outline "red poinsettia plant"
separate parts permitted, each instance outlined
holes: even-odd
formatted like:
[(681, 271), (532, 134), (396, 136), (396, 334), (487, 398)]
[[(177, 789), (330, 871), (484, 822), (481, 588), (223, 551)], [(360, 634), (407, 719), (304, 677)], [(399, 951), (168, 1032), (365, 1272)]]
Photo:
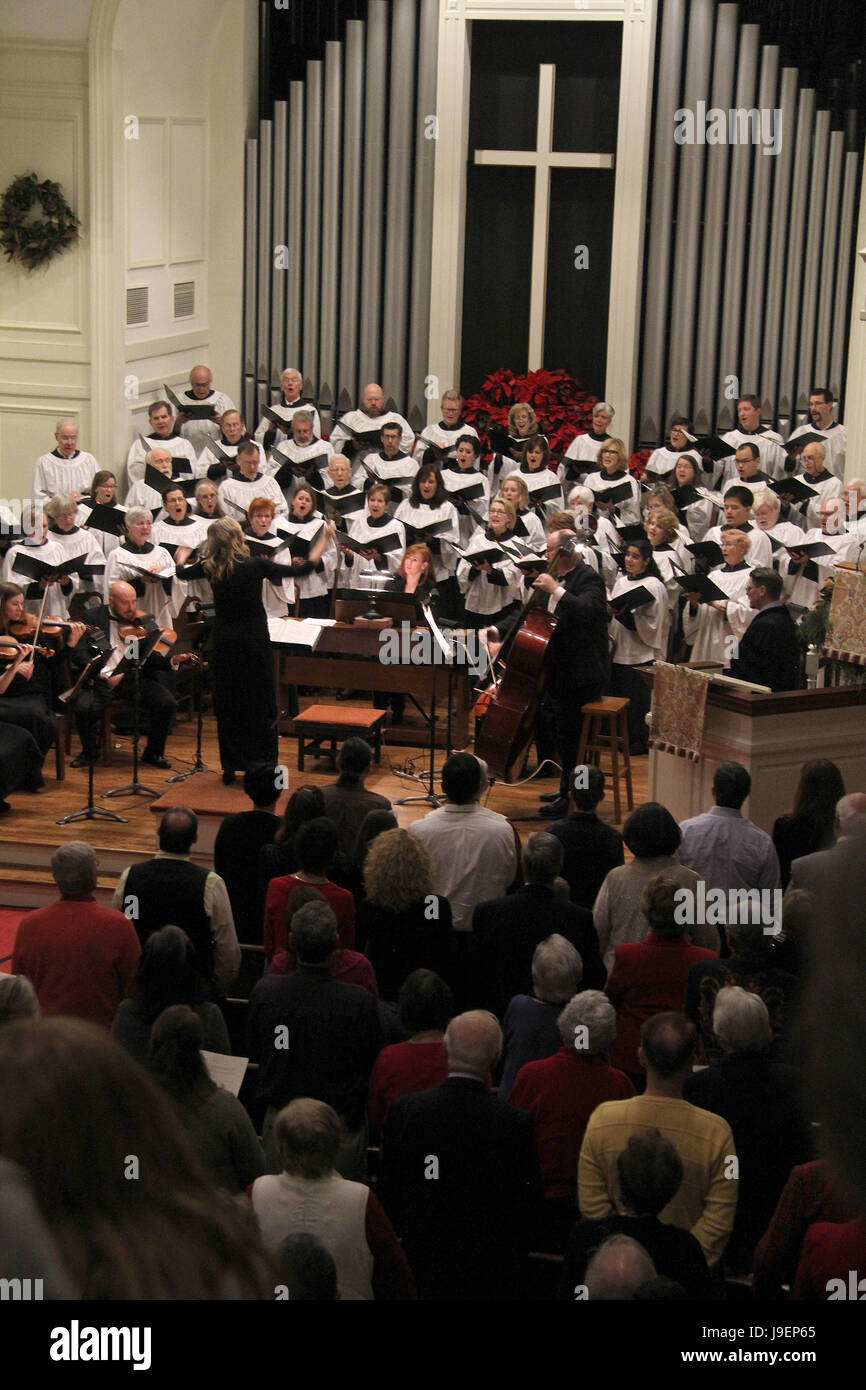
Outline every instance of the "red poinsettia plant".
[(540, 370), (518, 375), (507, 368), (499, 368), (485, 380), (480, 391), (464, 400), (464, 416), (478, 431), (486, 455), (492, 452), (489, 435), (490, 425), (508, 429), (508, 411), (516, 402), (525, 402), (531, 405), (537, 417), (540, 431), (547, 436), (551, 451), (563, 454), (576, 435), (591, 429), (592, 409), (598, 398), (585, 390), (578, 379), (569, 375), (564, 369)]

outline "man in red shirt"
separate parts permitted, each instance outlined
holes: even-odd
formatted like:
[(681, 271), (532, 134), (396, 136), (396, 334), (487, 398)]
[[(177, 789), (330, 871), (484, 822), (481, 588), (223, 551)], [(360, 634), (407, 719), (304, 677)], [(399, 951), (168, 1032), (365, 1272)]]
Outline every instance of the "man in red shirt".
[(33, 984), (43, 1013), (72, 1015), (109, 1028), (120, 1003), (130, 995), (141, 950), (133, 924), (119, 911), (99, 904), (94, 899), (98, 867), (93, 849), (86, 843), (73, 841), (59, 847), (52, 856), (51, 871), (61, 896), (58, 901), (25, 915), (19, 927), (13, 950), (12, 972), (26, 976)]

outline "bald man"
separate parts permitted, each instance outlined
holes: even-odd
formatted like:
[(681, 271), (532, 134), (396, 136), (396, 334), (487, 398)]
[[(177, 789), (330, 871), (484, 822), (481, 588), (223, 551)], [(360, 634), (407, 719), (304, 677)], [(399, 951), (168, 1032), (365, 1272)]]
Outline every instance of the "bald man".
[(849, 793), (837, 802), (834, 824), (836, 843), (832, 848), (803, 856), (793, 861), (787, 892), (797, 889), (805, 889), (818, 895), (832, 896), (835, 887), (834, 878), (837, 871), (840, 846), (849, 845), (853, 839), (863, 840), (866, 835), (866, 793)]
[[(180, 393), (178, 398), (182, 407), (189, 407), (178, 411), (175, 422), (180, 431), (181, 436), (190, 442), (197, 457), (211, 440), (220, 438), (220, 418), (227, 412), (235, 409), (234, 403), (227, 394), (214, 388), (211, 370), (206, 365), (200, 364), (193, 367), (189, 375), (189, 387)], [(203, 408), (209, 408), (212, 413), (203, 417), (200, 413)]]
[(493, 1014), (473, 1010), (452, 1019), (444, 1036), (449, 1078), (437, 1088), (396, 1099), (391, 1106), (384, 1130), (380, 1196), (402, 1240), (422, 1299), (466, 1301), (521, 1298), (525, 1258), (541, 1197), (541, 1184), (531, 1116), (502, 1103), (488, 1088), (489, 1074), (501, 1055), (502, 1031)]
[[(86, 634), (70, 654), (70, 664), (76, 680), (88, 665), (93, 664), (74, 700), (76, 725), (81, 743), (81, 752), (70, 762), (73, 768), (83, 767), (99, 754), (100, 718), (102, 711), (116, 699), (131, 700), (134, 694), (134, 678), (131, 668), (118, 669), (131, 645), (120, 634), (122, 627), (135, 623), (138, 601), (134, 588), (123, 580), (110, 584), (107, 604), (88, 610), (88, 624), (98, 629), (97, 634)], [(142, 724), (148, 729), (146, 745), (140, 761), (156, 768), (169, 769), (172, 765), (163, 757), (168, 730), (177, 705), (173, 692), (173, 676), (171, 664), (166, 658), (152, 654), (141, 669), (139, 683)]]
[(76, 500), (89, 491), (92, 478), (99, 469), (99, 465), (93, 455), (78, 448), (78, 422), (71, 417), (58, 420), (54, 434), (56, 445), (53, 450), (40, 456), (35, 464), (32, 488), (34, 500), (45, 500), (57, 494), (71, 494)]
[(267, 408), (269, 413), (262, 416), (256, 429), (254, 437), (266, 451), (281, 443), (288, 437), (295, 412), (299, 410), (309, 410), (313, 417), (313, 436), (318, 439), (321, 435), (321, 424), (319, 415), (313, 402), (305, 399), (302, 394), (303, 382), (301, 373), (296, 367), (286, 367), (281, 374), (281, 397), (279, 402)]
[(383, 389), (378, 383), (369, 383), (363, 388), (360, 408), (345, 413), (332, 430), (330, 441), (335, 451), (344, 453), (356, 465), (369, 454), (378, 452), (382, 444), (381, 431), (385, 424), (398, 424), (401, 430), (400, 449), (403, 454), (411, 453), (415, 444), (415, 435), (405, 418), (395, 411), (387, 409)]

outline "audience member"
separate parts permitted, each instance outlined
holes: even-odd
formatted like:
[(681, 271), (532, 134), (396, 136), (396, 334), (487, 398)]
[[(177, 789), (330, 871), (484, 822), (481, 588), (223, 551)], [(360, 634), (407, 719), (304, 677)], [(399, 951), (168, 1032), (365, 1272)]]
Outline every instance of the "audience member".
[(531, 966), (532, 995), (518, 994), (510, 1001), (503, 1020), (504, 1054), (499, 1090), (504, 1098), (508, 1097), (520, 1068), (527, 1063), (551, 1056), (560, 1048), (561, 1041), (558, 1029), (558, 1017), (563, 1007), (579, 988), (582, 981), (582, 962), (578, 953), (564, 937), (554, 934), (538, 944), (533, 954)]
[(792, 1168), (766, 1231), (756, 1248), (753, 1264), (753, 1293), (757, 1299), (776, 1300), (782, 1298), (784, 1288), (793, 1286), (807, 1231), (816, 1223), (845, 1223), (857, 1217), (857, 1208), (852, 1199), (845, 1194), (827, 1159), (819, 1159)]
[(835, 851), (841, 842), (866, 834), (866, 793), (853, 793), (842, 797), (836, 806), (834, 822), (836, 845), (792, 860), (789, 887), (804, 889), (817, 894), (831, 889), (837, 861)]
[(410, 830), (427, 848), (434, 863), (434, 890), (450, 902), (454, 931), (471, 931), (473, 909), (478, 903), (502, 895), (515, 881), (518, 871), (518, 853), (514, 828), (505, 817), (478, 804), (487, 787), (487, 769), (478, 758), (466, 753), (455, 753), (446, 760), (441, 775), (446, 804), (410, 825)]
[(191, 862), (190, 854), (198, 835), (198, 818), (187, 806), (171, 807), (160, 819), (158, 830), (158, 853), (150, 860), (132, 865), (121, 873), (113, 899), (115, 907), (122, 908), (133, 922), (142, 947), (153, 932), (168, 924), (178, 925), (187, 933), (195, 950), (198, 970), (210, 994), (224, 995), (237, 974), (240, 963), (240, 951), (227, 890), (224, 882), (217, 874)]
[[(351, 856), (348, 861), (340, 866), (340, 884), (351, 891), (355, 901), (357, 914), (364, 897), (364, 868), (368, 851), (373, 842), (385, 831), (398, 828), (397, 818), (392, 811), (375, 810), (367, 813), (360, 825)], [(360, 922), (356, 922), (356, 943), (362, 951), (365, 945)]]
[(553, 934), (565, 937), (579, 953), (583, 965), (582, 984), (591, 989), (603, 988), (607, 976), (599, 954), (598, 940), (590, 912), (557, 895), (553, 885), (563, 866), (564, 851), (560, 841), (549, 833), (537, 832), (529, 836), (522, 853), (524, 884), (514, 894), (476, 905), (472, 920), (476, 943), (479, 999), (501, 1018), (514, 995), (526, 993), (530, 986), (533, 952), (540, 942)]
[(698, 962), (690, 968), (686, 989), (685, 1012), (697, 1027), (704, 1057), (709, 1064), (721, 1061), (723, 1050), (713, 1031), (713, 1017), (718, 991), (727, 985), (739, 985), (750, 992), (760, 995), (767, 1009), (772, 1034), (771, 1055), (777, 1058), (784, 1045), (798, 988), (797, 978), (780, 967), (774, 939), (759, 921), (733, 924), (728, 928), (732, 955), (724, 959)]
[(311, 885), (317, 888), (333, 910), (337, 920), (340, 944), (347, 949), (354, 948), (354, 904), (351, 894), (331, 881), (330, 872), (337, 850), (337, 829), (327, 817), (321, 816), (305, 822), (297, 833), (295, 844), (299, 867), (295, 873), (274, 878), (269, 882), (265, 902), (263, 940), (265, 955), (269, 960), (279, 951), (286, 949), (286, 902), (290, 893), (300, 886)]
[(285, 1287), (289, 1301), (338, 1301), (340, 1296), (335, 1260), (317, 1237), (307, 1232), (301, 1232), (289, 1236), (280, 1243), (277, 1252), (279, 1276)]
[(578, 1205), (584, 1219), (602, 1220), (612, 1211), (623, 1213), (616, 1160), (634, 1131), (653, 1126), (673, 1143), (683, 1163), (684, 1175), (678, 1191), (659, 1214), (659, 1219), (691, 1232), (700, 1244), (710, 1268), (720, 1263), (732, 1229), (737, 1201), (736, 1152), (730, 1128), (724, 1120), (694, 1106), (682, 1098), (682, 1086), (692, 1070), (697, 1039), (694, 1026), (681, 1014), (663, 1013), (644, 1022), (639, 1057), (647, 1075), (645, 1093), (634, 1098), (603, 1103), (590, 1116), (580, 1154), (578, 1174)]
[(794, 1068), (770, 1061), (771, 1032), (767, 1010), (760, 996), (735, 985), (718, 991), (713, 1016), (713, 1031), (725, 1054), (722, 1061), (688, 1076), (683, 1088), (684, 1099), (725, 1119), (731, 1127), (739, 1162), (739, 1191), (735, 1222), (725, 1258), (726, 1267), (736, 1275), (750, 1272), (755, 1248), (770, 1219), (792, 1167), (813, 1156), (808, 1131), (797, 1100), (798, 1075)]
[(302, 825), (311, 820), (325, 815), (325, 804), (321, 788), (302, 785), (289, 798), (272, 842), (262, 846), (258, 854), (259, 886), (259, 898), (263, 904), (269, 883), (273, 878), (295, 872), (298, 866), (296, 847), (296, 837)]
[(36, 1018), (40, 1016), (39, 1002), (32, 984), (26, 976), (0, 973), (0, 1027), (19, 1019)]
[(409, 1035), (408, 1040), (385, 1047), (376, 1059), (370, 1079), (368, 1114), (371, 1137), (375, 1143), (381, 1135), (391, 1102), (399, 1095), (417, 1093), (441, 1084), (448, 1075), (444, 1044), (445, 1028), (454, 1014), (453, 995), (447, 983), (430, 969), (415, 969), (405, 980), (399, 994), (399, 1025)]
[(523, 1282), (523, 1266), (540, 1192), (540, 1179), (530, 1117), (495, 1098), (484, 1082), (500, 1055), (503, 1035), (495, 1017), (475, 1010), (451, 1020), (444, 1038), (450, 1076), (442, 1085), (417, 1095), (403, 1095), (392, 1102), (385, 1125), (380, 1186), (384, 1203), (400, 1235), (422, 1299), (470, 1301), (520, 1298)]
[(192, 1009), (180, 1003), (166, 1008), (153, 1023), (148, 1063), (149, 1072), (175, 1103), (198, 1158), (217, 1186), (232, 1194), (242, 1192), (265, 1171), (264, 1155), (248, 1113), (236, 1096), (216, 1085), (208, 1073), (201, 1051), (203, 1040), (201, 1022)]
[[(609, 971), (613, 964), (615, 949), (622, 944), (644, 941), (649, 933), (649, 925), (642, 909), (642, 898), (647, 882), (661, 872), (672, 875), (680, 887), (696, 894), (700, 876), (693, 870), (679, 865), (674, 857), (681, 843), (680, 829), (670, 812), (658, 802), (648, 802), (634, 810), (623, 826), (623, 838), (634, 859), (610, 871), (602, 884), (593, 909), (593, 917), (605, 965)], [(693, 943), (714, 951), (719, 951), (719, 935), (716, 927), (698, 924), (688, 930)]]
[(274, 812), (279, 793), (278, 770), (268, 764), (250, 767), (244, 774), (243, 789), (255, 809), (225, 816), (216, 835), (213, 854), (214, 871), (226, 884), (237, 934), (241, 942), (259, 944), (261, 940), (263, 897), (260, 893), (258, 863), (260, 849), (273, 841), (280, 823)]
[[(866, 1220), (861, 1216), (845, 1223), (815, 1223), (806, 1233), (792, 1292), (792, 1300), (835, 1300), (861, 1297), (862, 1271), (866, 1266)], [(856, 1289), (852, 1294), (852, 1281)]]
[(641, 1025), (657, 1013), (683, 1012), (687, 980), (691, 966), (701, 961), (717, 958), (716, 952), (689, 944), (684, 923), (678, 909), (679, 880), (674, 874), (665, 872), (652, 877), (644, 887), (641, 905), (651, 933), (645, 941), (617, 946), (606, 992), (617, 1012), (616, 1036), (610, 1051), (611, 1063), (629, 1075), (638, 1088), (643, 1089), (638, 1058)]
[(656, 1269), (646, 1250), (632, 1237), (625, 1235), (614, 1235), (605, 1239), (589, 1260), (585, 1274), (586, 1299), (592, 1301), (629, 1301), (635, 1298), (639, 1289), (656, 1280)]
[(391, 803), (386, 797), (366, 789), (364, 779), (372, 760), (372, 751), (369, 744), (362, 738), (350, 737), (340, 748), (337, 761), (339, 775), (336, 781), (322, 788), (325, 805), (325, 814), (336, 824), (338, 835), (338, 850), (344, 862), (349, 862), (353, 853), (359, 829), (367, 813), (371, 811), (392, 811)]
[[(369, 959), (360, 952), (340, 946), (330, 959), (329, 970), (332, 979), (346, 983), (358, 985), (368, 990), (376, 999), (380, 996), (375, 971)], [(323, 894), (316, 887), (302, 886), (290, 892), (285, 904), (285, 939), (289, 941), (291, 933), (291, 923), (296, 912), (310, 902), (319, 902), (334, 918), (335, 929), (337, 924), (336, 917)], [(297, 961), (293, 951), (286, 949), (275, 954), (270, 964), (268, 973), (279, 975), (291, 974), (297, 968)]]
[(545, 1197), (544, 1235), (560, 1253), (574, 1220), (577, 1166), (582, 1139), (590, 1114), (602, 1101), (626, 1098), (634, 1094), (634, 1087), (623, 1072), (607, 1064), (606, 1057), (616, 1031), (614, 1009), (599, 990), (587, 990), (575, 995), (560, 1013), (557, 1024), (562, 1046), (550, 1057), (524, 1064), (507, 1096), (500, 1087), (501, 1098), (532, 1115)]
[(339, 1167), (341, 1172), (362, 1173), (365, 1144), (364, 1117), (370, 1073), (382, 1042), (377, 1005), (371, 993), (359, 987), (331, 980), (328, 961), (340, 945), (333, 913), (317, 903), (309, 903), (293, 916), (290, 945), (299, 963), (292, 975), (268, 975), (254, 986), (250, 998), (248, 1029), (250, 1059), (259, 1062), (258, 1096), (269, 1107), (265, 1120), (265, 1138), (277, 1112), (295, 1098), (308, 1097), (328, 1102), (343, 1119), (347, 1130)]
[(98, 1028), (69, 1017), (14, 1022), (0, 1030), (0, 1155), (20, 1165), (30, 1177), (35, 1199), (53, 1237), (69, 1282), (85, 1300), (158, 1300), (272, 1298), (274, 1283), (258, 1238), (242, 1208), (208, 1180), (170, 1099), (118, 1045)]
[(35, 989), (41, 1011), (47, 1015), (63, 1014), (85, 1019), (109, 1029), (119, 1004), (130, 992), (141, 951), (132, 923), (120, 912), (97, 903), (94, 896), (99, 868), (93, 848), (85, 842), (71, 841), (57, 847), (52, 856), (50, 869), (61, 898), (45, 907), (23, 915), (15, 938), (11, 966), (13, 975), (25, 975)]
[(587, 1264), (593, 1251), (610, 1236), (628, 1236), (638, 1242), (652, 1260), (658, 1275), (681, 1284), (689, 1300), (713, 1297), (713, 1285), (701, 1247), (691, 1233), (659, 1220), (659, 1213), (673, 1200), (683, 1180), (683, 1162), (673, 1143), (655, 1127), (631, 1135), (616, 1160), (623, 1215), (611, 1214), (598, 1221), (579, 1220), (574, 1226), (567, 1246), (560, 1285), (560, 1299), (573, 1302), (586, 1277)]
[(415, 969), (426, 968), (448, 978), (451, 967), (451, 910), (447, 899), (433, 892), (433, 862), (424, 844), (405, 830), (396, 828), (379, 835), (369, 849), (364, 866), (364, 898), (359, 907), (357, 925), (367, 954), (376, 972), (382, 999), (396, 1001), (404, 979)]
[(548, 831), (562, 842), (564, 851), (563, 876), (569, 884), (571, 902), (591, 911), (607, 872), (624, 863), (623, 838), (620, 832), (600, 819), (596, 809), (605, 796), (605, 773), (595, 765), (582, 765), (575, 768), (572, 775), (570, 793), (573, 809), (568, 816), (551, 824)]
[(786, 971), (799, 979), (804, 973), (811, 929), (816, 909), (815, 895), (804, 889), (789, 888), (782, 901), (782, 934), (775, 938), (775, 961), (778, 968)]
[(827, 759), (814, 759), (803, 764), (791, 813), (778, 817), (773, 824), (772, 838), (779, 859), (782, 888), (786, 888), (790, 878), (792, 861), (806, 855), (831, 848), (835, 841), (834, 825), (837, 802), (846, 794), (841, 772), (836, 764)]
[(119, 1006), (112, 1025), (112, 1033), (136, 1061), (145, 1064), (149, 1051), (152, 1027), (157, 1017), (171, 1005), (186, 1005), (194, 1010), (199, 1019), (202, 1032), (202, 1048), (212, 1052), (231, 1054), (231, 1049), (225, 1019), (218, 1005), (204, 998), (204, 990), (192, 944), (186, 933), (176, 926), (168, 925), (151, 934), (142, 950), (131, 998), (124, 1000)]
[(779, 862), (770, 836), (741, 815), (741, 808), (750, 791), (751, 779), (747, 770), (739, 763), (727, 761), (719, 765), (713, 776), (713, 793), (715, 804), (711, 810), (681, 823), (682, 842), (676, 855), (680, 864), (690, 867), (704, 879), (708, 889), (720, 889), (724, 892), (741, 889), (778, 890), (781, 883)]
[(277, 1251), (287, 1237), (303, 1234), (318, 1237), (335, 1262), (341, 1299), (348, 1301), (410, 1300), (415, 1297), (412, 1275), (391, 1223), (376, 1196), (366, 1185), (343, 1178), (336, 1169), (342, 1135), (341, 1119), (331, 1106), (317, 1099), (297, 1098), (280, 1111), (273, 1126), (282, 1172), (257, 1178), (252, 1188), (252, 1202), (266, 1246)]

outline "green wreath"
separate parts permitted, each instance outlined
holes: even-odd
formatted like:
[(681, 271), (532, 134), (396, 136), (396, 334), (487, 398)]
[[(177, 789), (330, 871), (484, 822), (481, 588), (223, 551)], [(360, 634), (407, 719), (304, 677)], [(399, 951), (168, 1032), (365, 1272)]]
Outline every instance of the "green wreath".
[(15, 261), (27, 270), (33, 270), (48, 263), (79, 238), (79, 221), (66, 201), (59, 184), (49, 180), (40, 182), (35, 172), (17, 177), (6, 190), (0, 203), (0, 246), (9, 261)]

